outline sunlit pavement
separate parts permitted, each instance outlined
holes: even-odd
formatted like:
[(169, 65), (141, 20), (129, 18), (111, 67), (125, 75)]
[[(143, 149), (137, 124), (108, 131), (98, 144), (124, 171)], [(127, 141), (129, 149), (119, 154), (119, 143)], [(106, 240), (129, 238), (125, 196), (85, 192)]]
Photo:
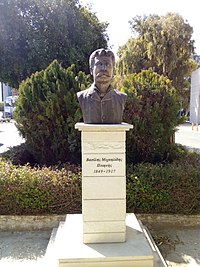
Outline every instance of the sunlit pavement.
[(18, 145), (24, 142), (24, 139), (20, 136), (18, 131), (15, 125), (15, 124), (14, 120), (11, 120), (11, 122), (0, 122), (0, 153), (4, 152), (9, 149), (9, 147), (17, 146)]
[(197, 130), (196, 126), (192, 131), (192, 125), (189, 123), (185, 123), (183, 124), (178, 126), (175, 135), (175, 142), (183, 145), (190, 149), (199, 150), (200, 150), (200, 126), (198, 127), (199, 129)]

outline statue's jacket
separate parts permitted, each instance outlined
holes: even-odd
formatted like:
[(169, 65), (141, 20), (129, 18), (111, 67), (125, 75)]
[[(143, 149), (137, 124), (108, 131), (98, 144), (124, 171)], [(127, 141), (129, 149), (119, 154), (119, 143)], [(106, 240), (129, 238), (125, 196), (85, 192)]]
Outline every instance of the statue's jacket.
[(94, 84), (92, 84), (92, 85), (89, 89), (78, 92), (77, 95), (81, 108), (83, 116), (83, 119), (84, 123), (95, 124), (118, 124), (122, 122), (122, 118), (127, 96), (126, 94), (114, 89), (110, 86), (105, 95), (101, 98), (97, 88), (96, 88)]

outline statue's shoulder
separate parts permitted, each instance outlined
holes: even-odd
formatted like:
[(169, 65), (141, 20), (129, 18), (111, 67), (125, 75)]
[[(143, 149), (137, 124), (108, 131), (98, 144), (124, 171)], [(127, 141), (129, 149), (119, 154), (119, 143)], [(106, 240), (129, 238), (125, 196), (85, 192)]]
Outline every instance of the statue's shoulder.
[(118, 90), (114, 89), (115, 94), (119, 97), (125, 100), (127, 99), (127, 94)]
[(90, 88), (77, 92), (77, 96), (80, 100), (80, 98), (85, 98), (89, 96), (92, 92), (93, 88), (92, 90), (92, 87), (88, 87)]

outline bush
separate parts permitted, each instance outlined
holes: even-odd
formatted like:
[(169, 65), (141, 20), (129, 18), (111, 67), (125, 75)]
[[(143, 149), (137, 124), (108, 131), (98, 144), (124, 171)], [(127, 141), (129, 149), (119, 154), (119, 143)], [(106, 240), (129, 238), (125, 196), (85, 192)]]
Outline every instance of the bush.
[[(37, 167), (31, 168), (29, 165), (17, 167), (0, 159), (0, 214), (24, 215), (80, 213), (81, 211), (81, 168), (74, 165), (63, 165), (59, 167), (43, 167), (41, 168)], [(160, 213), (183, 214), (200, 214), (200, 155), (193, 153), (188, 153), (180, 147), (181, 154), (180, 158), (170, 164), (160, 164), (142, 163), (135, 165), (127, 165), (127, 212), (144, 213)]]
[(163, 213), (186, 214), (200, 214), (200, 163), (200, 156), (196, 154), (191, 154), (184, 157), (184, 159), (180, 159), (170, 164), (156, 164), (154, 165), (150, 163), (140, 164), (130, 167), (127, 180), (127, 208), (128, 212), (133, 211), (140, 213)]
[(145, 70), (138, 74), (131, 74), (124, 77), (116, 77), (115, 80), (116, 87), (122, 87), (122, 89), (128, 96), (127, 102), (124, 114), (124, 121), (133, 125), (133, 129), (127, 135), (127, 156), (128, 162), (151, 162), (153, 163), (165, 160), (170, 160), (170, 152), (173, 152), (174, 146), (171, 146), (170, 139), (174, 133), (176, 127), (180, 121), (176, 115), (178, 112), (178, 103), (176, 97), (175, 90), (172, 86), (170, 80), (163, 76), (157, 74), (151, 70)]
[(61, 170), (46, 167), (40, 168), (36, 167), (32, 169), (29, 165), (16, 167), (10, 163), (7, 163), (1, 160), (0, 163), (0, 214), (5, 214), (20, 215), (49, 214), (53, 213), (57, 214), (62, 213), (81, 213), (81, 179), (80, 168), (72, 165), (66, 165)]
[(76, 76), (75, 73), (75, 67), (72, 66), (67, 69), (62, 68), (60, 64), (55, 60), (48, 68), (40, 72), (37, 72), (20, 84), (19, 91), (19, 96), (15, 112), (16, 126), (25, 139), (30, 151), (38, 162), (45, 164), (56, 164), (59, 162), (68, 162), (66, 161), (76, 162), (80, 162), (80, 135), (78, 131), (74, 129), (75, 123), (81, 121), (81, 113), (76, 96), (76, 92), (88, 86), (89, 82), (88, 78), (85, 74), (81, 72)]

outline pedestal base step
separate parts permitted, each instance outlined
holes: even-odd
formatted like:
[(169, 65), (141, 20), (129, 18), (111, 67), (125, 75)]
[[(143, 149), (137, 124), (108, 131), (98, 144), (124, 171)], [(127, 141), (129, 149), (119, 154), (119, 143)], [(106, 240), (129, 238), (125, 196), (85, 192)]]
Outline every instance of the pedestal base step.
[(126, 221), (126, 241), (122, 243), (83, 244), (83, 230), (82, 215), (73, 214), (75, 215), (67, 215), (65, 223), (61, 223), (57, 231), (54, 229), (49, 243), (45, 257), (45, 262), (46, 266), (59, 267), (133, 267), (163, 267), (167, 266), (153, 240), (148, 232), (148, 230), (143, 227), (142, 223), (138, 221), (134, 214), (127, 214)]

